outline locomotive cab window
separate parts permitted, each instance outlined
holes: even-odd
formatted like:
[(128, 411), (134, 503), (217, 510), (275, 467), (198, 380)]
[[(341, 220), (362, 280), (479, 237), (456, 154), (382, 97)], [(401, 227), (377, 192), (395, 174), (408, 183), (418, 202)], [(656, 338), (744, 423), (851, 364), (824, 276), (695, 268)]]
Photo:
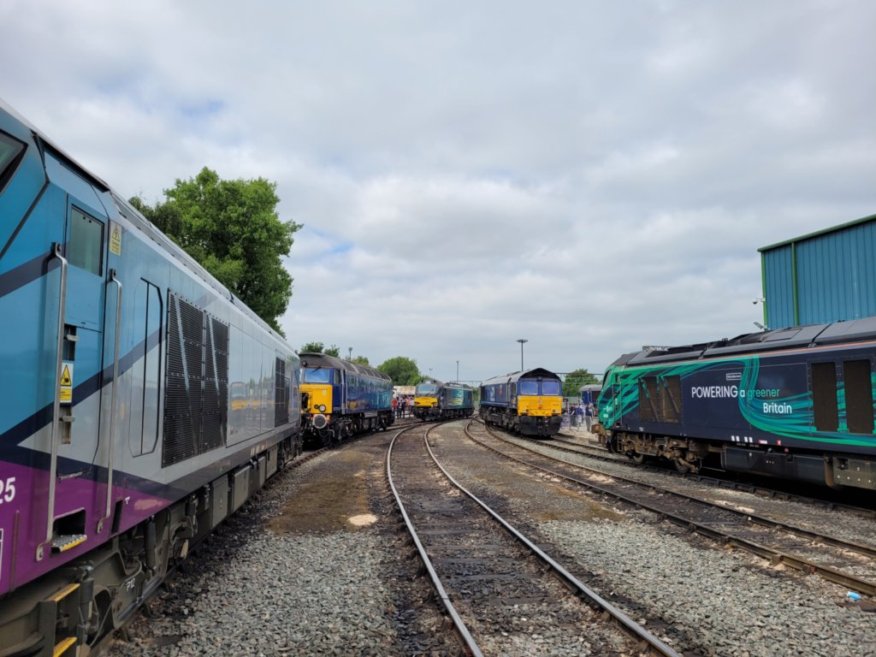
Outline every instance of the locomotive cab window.
[(332, 369), (316, 368), (317, 369), (305, 368), (303, 378), (305, 383), (332, 383)]
[(560, 394), (560, 382), (552, 380), (546, 381), (541, 381), (541, 394), (546, 396), (551, 395), (551, 396)]
[(520, 380), (518, 386), (519, 395), (524, 396), (530, 395), (534, 396), (538, 394), (538, 382), (533, 380)]
[(71, 214), (70, 232), (67, 247), (67, 257), (71, 265), (78, 267), (99, 276), (102, 268), (103, 223), (85, 214), (79, 210), (73, 207)]
[(8, 135), (0, 132), (0, 192), (4, 188), (6, 184), (11, 178), (25, 148), (24, 144)]

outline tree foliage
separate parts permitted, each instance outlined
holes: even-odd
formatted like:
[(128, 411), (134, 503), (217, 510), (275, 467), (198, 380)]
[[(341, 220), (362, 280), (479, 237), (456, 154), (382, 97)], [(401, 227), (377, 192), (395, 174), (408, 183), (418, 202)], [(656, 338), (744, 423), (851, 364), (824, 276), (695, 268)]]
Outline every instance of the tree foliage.
[(361, 365), (369, 366), (370, 365), (368, 357), (363, 356), (359, 355), (354, 357), (352, 361), (354, 364)]
[(301, 346), (298, 353), (323, 353), (324, 349), (324, 342), (309, 342)]
[(302, 227), (292, 221), (282, 221), (275, 210), (279, 200), (276, 194), (276, 184), (262, 178), (251, 180), (221, 180), (216, 172), (205, 167), (193, 179), (177, 180), (174, 187), (164, 191), (166, 200), (151, 207), (135, 196), (131, 203), (278, 332), (282, 333), (277, 320), (285, 311), (292, 293), (292, 278), (282, 265), (282, 257), (288, 255), (294, 241), (293, 234)]
[(421, 377), (418, 367), (415, 361), (409, 358), (401, 356), (397, 356), (389, 359), (377, 367), (377, 369), (387, 375), (392, 379), (393, 385), (402, 386), (416, 385), (420, 381)]
[(577, 369), (567, 374), (563, 382), (563, 395), (566, 397), (579, 397), (579, 388), (584, 385), (598, 383), (598, 380), (596, 376), (588, 372), (588, 369)]
[(327, 355), (335, 357), (339, 357), (340, 348), (336, 345), (332, 344), (329, 348), (325, 348), (324, 353)]

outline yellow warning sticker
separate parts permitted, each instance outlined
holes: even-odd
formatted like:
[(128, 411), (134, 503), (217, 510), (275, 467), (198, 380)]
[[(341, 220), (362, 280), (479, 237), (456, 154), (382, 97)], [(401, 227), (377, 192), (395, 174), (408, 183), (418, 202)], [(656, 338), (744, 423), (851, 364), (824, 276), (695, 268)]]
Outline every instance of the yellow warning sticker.
[(115, 222), (110, 222), (110, 233), (109, 248), (112, 253), (116, 255), (121, 255), (122, 251), (122, 229), (121, 225)]
[(71, 362), (64, 361), (62, 367), (60, 379), (59, 378), (60, 403), (65, 404), (72, 404), (73, 379), (73, 374), (74, 364)]

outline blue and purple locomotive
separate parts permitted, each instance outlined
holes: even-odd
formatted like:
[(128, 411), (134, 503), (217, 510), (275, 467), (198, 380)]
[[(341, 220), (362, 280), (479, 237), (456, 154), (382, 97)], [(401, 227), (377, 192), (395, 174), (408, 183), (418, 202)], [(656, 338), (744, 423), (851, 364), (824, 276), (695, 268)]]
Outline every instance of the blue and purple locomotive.
[(126, 618), (163, 579), (169, 565), (239, 506), (300, 449), (299, 362), (293, 350), (247, 307), (98, 178), (84, 169), (12, 110), (0, 103), (0, 485), (0, 655), (70, 655), (95, 642)]
[(671, 348), (649, 348), (619, 357), (607, 370), (599, 400), (599, 417), (610, 447), (639, 461), (649, 456), (669, 459), (682, 471), (695, 471), (707, 463), (728, 470), (755, 473), (837, 487), (851, 487), (876, 490), (876, 427), (874, 423), (874, 401), (876, 397), (876, 317), (830, 324), (808, 325), (743, 335), (733, 339)]
[(301, 353), (302, 377), (301, 392), (305, 400), (302, 409), (302, 424), (304, 437), (308, 444), (329, 446), (364, 431), (383, 430), (395, 421), (391, 406), (392, 392), (392, 382), (389, 376), (370, 366), (355, 363), (322, 353)]

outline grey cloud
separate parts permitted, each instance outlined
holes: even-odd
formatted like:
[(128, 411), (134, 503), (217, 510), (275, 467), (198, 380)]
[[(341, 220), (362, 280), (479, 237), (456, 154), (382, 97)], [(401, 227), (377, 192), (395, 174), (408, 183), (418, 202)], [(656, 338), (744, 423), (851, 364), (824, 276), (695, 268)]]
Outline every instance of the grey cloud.
[(866, 0), (709, 3), (663, 0), (628, 3), (580, 2), (330, 2), (310, 3), (153, 2), (132, 6), (103, 1), (17, 0), (0, 5), (0, 59), (16, 64), (4, 68), (4, 98), (125, 196), (139, 194), (154, 202), (178, 178), (192, 177), (205, 164), (226, 177), (265, 177), (277, 181), (281, 216), (304, 224), (288, 261), (296, 290), (283, 324), (294, 346), (315, 338), (380, 360), (407, 354), (442, 378), (452, 378), (457, 358), (466, 379), (483, 378), (519, 365), (518, 337), (527, 337), (526, 360), (564, 371), (583, 365), (598, 370), (624, 351), (649, 343), (698, 341), (752, 330), (761, 313), (750, 301), (761, 292), (758, 247), (874, 212), (876, 161), (873, 127), (876, 5)]

